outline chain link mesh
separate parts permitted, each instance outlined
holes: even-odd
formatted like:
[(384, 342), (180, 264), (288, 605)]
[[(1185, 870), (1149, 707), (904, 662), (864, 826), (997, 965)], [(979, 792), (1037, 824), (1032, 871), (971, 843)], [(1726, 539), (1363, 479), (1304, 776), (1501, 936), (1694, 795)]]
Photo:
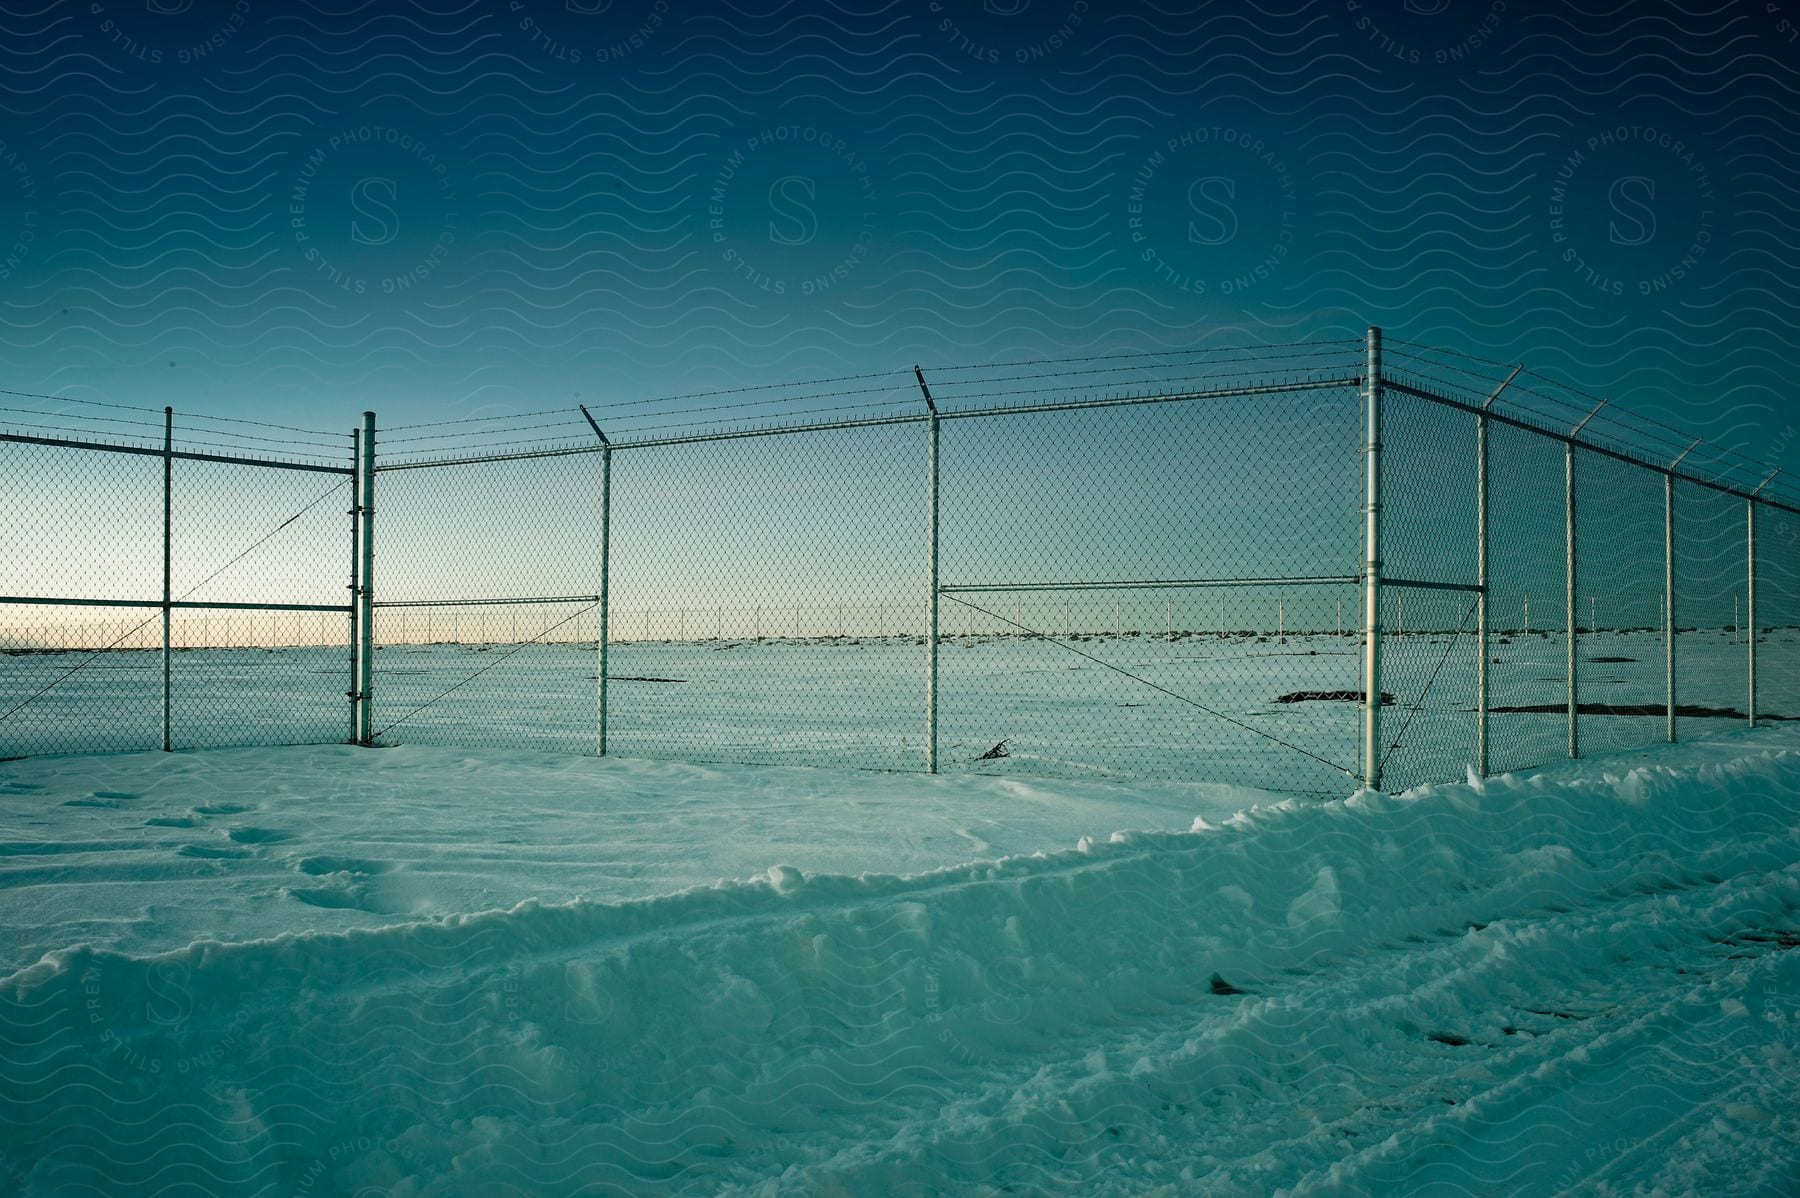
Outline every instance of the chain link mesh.
[(1564, 756), (1567, 750), (1566, 599), (1566, 535), (1563, 445), (1533, 432), (1496, 422), (1489, 422), (1489, 586), (1488, 601), (1489, 769), (1502, 772), (1538, 765)]
[[(88, 447), (50, 444), (15, 435), (0, 443), (0, 494), (13, 518), (0, 533), (0, 552), (10, 564), (0, 622), (0, 755), (156, 749), (164, 746), (164, 556), (167, 531), (168, 639), (168, 746), (175, 748), (331, 742), (349, 734), (349, 442), (331, 471), (309, 469), (326, 461), (307, 452), (292, 467), (208, 460), (186, 455), (265, 450), (176, 425), (165, 501), (161, 422), (90, 417), (90, 425), (51, 429), (74, 438), (109, 437)], [(91, 427), (94, 419), (156, 430), (151, 442)], [(334, 606), (335, 611), (269, 610), (274, 605)], [(53, 420), (84, 419), (53, 412)]]
[[(376, 488), (371, 732), (378, 743), (514, 746), (685, 760), (915, 770), (1000, 774), (1189, 778), (1332, 796), (1363, 775), (1365, 346), (1360, 341), (1103, 355), (862, 375), (619, 404), (610, 445), (585, 410), (436, 422), (384, 435)], [(1758, 718), (1800, 715), (1800, 493), (1748, 459), (1689, 439), (1532, 372), (1395, 340), (1383, 363), (1379, 767), (1386, 790), (1457, 777), (1480, 761), (1484, 675), (1487, 767), (1492, 773), (1552, 762), (1570, 751), (1567, 444), (1574, 433), (1575, 728), (1584, 755), (1646, 747), (1668, 738), (1670, 634), (1679, 736), (1747, 724), (1753, 643)], [(346, 438), (197, 417), (169, 462), (169, 727), (172, 747), (353, 740), (352, 475)], [(0, 607), (0, 754), (156, 748), (162, 732), (163, 449), (161, 412), (126, 409), (59, 431), (46, 411), (0, 445), (10, 523), (0, 536), (14, 578)], [(1486, 590), (1481, 586), (1478, 429), (1486, 426)], [(1748, 493), (1758, 488), (1753, 626)], [(937, 586), (932, 590), (934, 434)]]
[(944, 769), (1083, 776), (1118, 774), (1212, 778), (1307, 792), (1341, 793), (1355, 767), (1355, 590), (1358, 482), (1358, 399), (1352, 386), (1292, 393), (1236, 396), (1185, 403), (1018, 414), (945, 421), (942, 430), (942, 626), (940, 744)]

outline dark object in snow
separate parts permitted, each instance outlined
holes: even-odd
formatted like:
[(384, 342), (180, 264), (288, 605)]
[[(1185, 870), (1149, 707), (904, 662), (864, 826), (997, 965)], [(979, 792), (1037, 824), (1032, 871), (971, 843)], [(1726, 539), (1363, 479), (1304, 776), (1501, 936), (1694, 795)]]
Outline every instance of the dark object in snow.
[(1639, 659), (1623, 656), (1594, 656), (1587, 659), (1590, 663), (1610, 664), (1633, 663)]
[(1247, 992), (1225, 981), (1220, 974), (1214, 973), (1210, 980), (1211, 994), (1222, 996), (1240, 995)]
[[(1275, 702), (1286, 704), (1310, 701), (1326, 701), (1364, 703), (1366, 692), (1351, 690), (1321, 690), (1317, 691), (1295, 691), (1278, 697)], [(1384, 691), (1381, 694), (1381, 706), (1393, 706), (1396, 700), (1392, 693)]]
[(609, 681), (625, 681), (655, 683), (683, 683), (687, 680), (668, 678), (641, 676), (630, 676), (608, 675)]
[(1431, 1033), (1428, 1038), (1433, 1041), (1454, 1047), (1466, 1046), (1470, 1043), (1467, 1039), (1453, 1034), (1445, 1033)]
[[(1667, 709), (1666, 704), (1622, 704), (1583, 702), (1577, 704), (1577, 713), (1588, 715), (1665, 716)], [(1720, 718), (1744, 720), (1749, 717), (1739, 709), (1689, 704), (1678, 704), (1676, 710), (1677, 717), (1686, 718)], [(1490, 714), (1564, 714), (1567, 710), (1567, 703), (1491, 706)], [(1758, 720), (1789, 721), (1800, 717), (1759, 712)]]
[(1010, 740), (1003, 740), (975, 759), (979, 761), (1003, 758), (1010, 756), (1006, 747)]

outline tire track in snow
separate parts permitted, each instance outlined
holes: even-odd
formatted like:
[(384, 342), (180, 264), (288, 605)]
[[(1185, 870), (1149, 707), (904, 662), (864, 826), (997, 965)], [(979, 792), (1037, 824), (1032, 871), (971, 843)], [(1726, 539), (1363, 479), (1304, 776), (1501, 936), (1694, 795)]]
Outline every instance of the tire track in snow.
[[(1619, 1052), (1666, 1033), (1669, 1012), (1692, 1004), (1724, 962), (1693, 926), (1725, 911), (1751, 910), (1791, 921), (1800, 890), (1791, 870), (1683, 887), (1685, 936), (1655, 947), (1627, 974), (1570, 971), (1569, 962), (1607, 957), (1613, 928), (1643, 922), (1669, 906), (1670, 894), (1606, 898), (1577, 910), (1502, 921), (1433, 943), (1373, 950), (1351, 964), (1288, 976), (1242, 999), (1215, 997), (1065, 1044), (1052, 1060), (1035, 1056), (942, 1107), (914, 1110), (909, 1120), (864, 1123), (858, 1136), (803, 1173), (804, 1186), (858, 1192), (896, 1174), (925, 1179), (941, 1161), (986, 1166), (983, 1180), (1001, 1190), (1073, 1187), (1087, 1193), (1129, 1192), (1155, 1184), (1200, 1185), (1206, 1193), (1410, 1192), (1408, 1172), (1448, 1137), (1470, 1141), (1494, 1126), (1488, 1110), (1531, 1109), (1563, 1075), (1579, 1077), (1583, 1063), (1604, 1044)], [(1515, 1028), (1507, 1043), (1445, 1045), (1430, 1038), (1434, 1027), (1451, 1036), (1433, 992), (1454, 991), (1458, 1007), (1475, 995), (1507, 991), (1507, 978), (1559, 975), (1594, 984), (1523, 993), (1472, 1015)], [(1136, 1122), (1131, 1143), (1119, 1128), (1154, 1104), (1120, 1098), (1106, 1082), (1107, 1062), (1134, 1061), (1127, 1086), (1160, 1093), (1162, 1112), (1190, 1106), (1191, 1117)], [(1312, 1119), (1298, 1113), (1348, 1069), (1360, 1083), (1358, 1102), (1336, 1118)], [(1180, 1064), (1249, 1050), (1242, 1077), (1209, 1075), (1212, 1087), (1183, 1074)], [(1348, 1033), (1322, 1045), (1306, 1045), (1304, 1028), (1334, 1026)], [(1538, 1015), (1543, 1032), (1530, 1034), (1531, 1009), (1595, 1014), (1569, 1018)], [(1701, 967), (1673, 985), (1655, 980), (1684, 962)], [(1048, 1142), (1036, 1160), (1022, 1158), (1017, 1145)], [(1313, 1060), (1345, 1047), (1364, 1047), (1335, 1061)], [(1255, 1070), (1287, 1061), (1273, 1076)], [(1514, 1181), (1487, 1173), (1485, 1183)]]

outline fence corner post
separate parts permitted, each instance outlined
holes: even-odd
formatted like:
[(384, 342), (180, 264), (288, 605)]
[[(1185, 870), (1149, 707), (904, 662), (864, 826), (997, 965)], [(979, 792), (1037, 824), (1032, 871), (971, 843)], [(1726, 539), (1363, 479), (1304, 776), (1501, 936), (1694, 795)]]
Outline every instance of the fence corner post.
[(915, 364), (915, 376), (927, 406), (928, 454), (928, 551), (929, 601), (927, 641), (926, 732), (926, 767), (929, 774), (937, 774), (939, 763), (938, 740), (939, 607), (940, 603), (939, 536), (939, 416), (921, 369)]
[(173, 454), (172, 431), (172, 405), (164, 408), (163, 481), (163, 578), (161, 612), (162, 631), (161, 678), (161, 749), (165, 752), (172, 752), (172, 669), (171, 656), (172, 572), (172, 472)]
[(349, 685), (346, 693), (349, 703), (350, 724), (348, 742), (358, 744), (361, 738), (360, 640), (361, 610), (361, 499), (358, 488), (362, 464), (361, 445), (361, 429), (358, 425), (351, 430), (351, 496), (349, 513), (352, 537), (348, 591), (349, 599), (348, 631)]
[(612, 445), (586, 405), (577, 405), (583, 417), (593, 430), (601, 445), (601, 493), (600, 587), (598, 594), (598, 626), (596, 644), (596, 756), (605, 757), (608, 749), (608, 661), (610, 630), (610, 524), (612, 477)]
[(1362, 784), (1370, 790), (1381, 788), (1380, 724), (1381, 690), (1380, 656), (1381, 642), (1380, 598), (1381, 546), (1381, 405), (1382, 335), (1379, 327), (1370, 327), (1367, 332), (1364, 418), (1365, 536), (1363, 571), (1364, 599), (1364, 622), (1362, 752)]
[(608, 666), (610, 583), (610, 519), (612, 480), (612, 448), (609, 443), (602, 447), (600, 586), (597, 645), (597, 756), (605, 758), (608, 748)]
[(359, 645), (357, 655), (357, 743), (367, 746), (373, 742), (373, 721), (372, 708), (375, 646), (373, 608), (374, 601), (375, 517), (375, 412), (364, 411), (360, 443), (361, 458), (359, 476), (360, 537), (358, 570), (359, 588), (356, 598)]

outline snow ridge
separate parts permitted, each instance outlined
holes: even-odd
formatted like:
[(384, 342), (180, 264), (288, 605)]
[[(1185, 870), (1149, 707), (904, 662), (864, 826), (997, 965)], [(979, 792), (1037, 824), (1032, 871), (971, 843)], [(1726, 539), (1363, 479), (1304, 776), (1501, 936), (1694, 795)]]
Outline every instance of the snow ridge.
[(1019, 1191), (1221, 1193), (1403, 1192), (1429, 1184), (1528, 1190), (1648, 1186), (1754, 1194), (1797, 1176), (1796, 1115), (1784, 1092), (1795, 1067), (1800, 893), (1800, 753), (1747, 743), (1730, 761), (1587, 776), (1512, 777), (1320, 804), (1284, 802), (1184, 833), (1120, 834), (1078, 848), (908, 876), (812, 876), (778, 865), (763, 878), (630, 902), (536, 903), (426, 923), (193, 946), (154, 957), (69, 948), (0, 981), (0, 1151), (37, 1191), (145, 1192), (190, 1185), (215, 1193), (335, 1193), (405, 1182), (404, 1193), (899, 1193)]

